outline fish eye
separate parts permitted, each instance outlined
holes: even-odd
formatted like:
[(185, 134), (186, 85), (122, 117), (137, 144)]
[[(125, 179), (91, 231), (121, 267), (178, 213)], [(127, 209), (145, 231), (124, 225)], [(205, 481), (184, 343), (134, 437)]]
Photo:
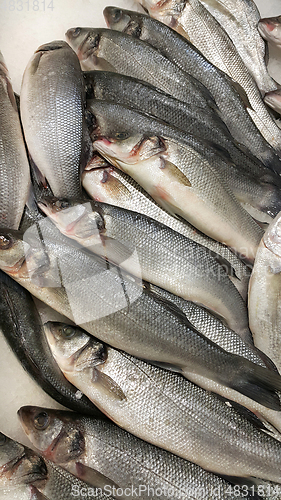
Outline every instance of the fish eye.
[(119, 22), (122, 16), (122, 10), (120, 9), (114, 9), (114, 11), (112, 13), (112, 21), (115, 23)]
[(70, 204), (67, 200), (57, 200), (54, 205), (56, 209), (60, 210), (63, 209), (67, 208), (71, 205)]
[(72, 36), (75, 38), (79, 36), (81, 32), (81, 28), (79, 27), (78, 27), (72, 32)]
[(119, 132), (115, 134), (115, 138), (119, 140), (124, 140), (128, 138), (129, 136), (130, 135), (126, 132)]
[(6, 442), (7, 439), (5, 435), (1, 433), (0, 434), (0, 446), (3, 446)]
[(75, 330), (76, 329), (71, 326), (64, 326), (61, 331), (62, 335), (65, 339), (70, 339), (74, 337), (76, 332)]
[(0, 249), (5, 250), (10, 248), (12, 244), (12, 239), (10, 237), (2, 235), (0, 235)]
[(45, 430), (48, 426), (50, 422), (50, 419), (47, 413), (45, 412), (39, 412), (34, 418), (34, 425), (36, 429), (41, 430)]

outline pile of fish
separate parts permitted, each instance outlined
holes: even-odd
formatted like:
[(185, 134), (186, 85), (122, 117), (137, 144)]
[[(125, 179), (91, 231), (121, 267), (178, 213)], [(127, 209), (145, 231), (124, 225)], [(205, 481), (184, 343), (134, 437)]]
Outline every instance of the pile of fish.
[[(36, 452), (0, 433), (0, 500), (51, 500), (125, 498), (184, 500), (259, 498), (281, 500), (281, 130), (276, 119), (281, 111), (281, 88), (266, 71), (266, 41), (281, 47), (281, 18), (261, 19), (253, 0), (191, 0), (187, 2), (139, 0), (145, 14), (109, 6), (103, 11), (108, 28), (70, 28), (64, 41), (53, 41), (38, 48), (24, 72), (20, 97), (14, 94), (3, 57), (0, 66), (0, 331), (25, 369), (50, 396), (67, 409), (63, 411), (26, 405), (18, 410), (19, 419)], [(53, 310), (60, 321), (51, 320)]]

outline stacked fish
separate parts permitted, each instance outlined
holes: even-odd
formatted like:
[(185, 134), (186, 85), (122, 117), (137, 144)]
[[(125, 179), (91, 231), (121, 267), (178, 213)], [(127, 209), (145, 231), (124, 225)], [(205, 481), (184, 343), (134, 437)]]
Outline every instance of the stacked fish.
[[(281, 40), (280, 18), (261, 20), (253, 0), (192, 0), (188, 2), (139, 0), (147, 14), (108, 7), (103, 11), (109, 29), (74, 28), (67, 31), (65, 41), (55, 41), (38, 48), (25, 70), (20, 98), (16, 101), (2, 55), (0, 61), (0, 177), (0, 330), (24, 367), (50, 396), (72, 412), (28, 406), (18, 411), (21, 424), (38, 454), (0, 433), (0, 499), (29, 500), (84, 498), (154, 498), (177, 500), (264, 498), (281, 499), (281, 339), (279, 330), (281, 322), (281, 131), (268, 105), (280, 112), (280, 88), (266, 71), (264, 39)], [(42, 321), (42, 303), (45, 317), (56, 311), (59, 321)]]

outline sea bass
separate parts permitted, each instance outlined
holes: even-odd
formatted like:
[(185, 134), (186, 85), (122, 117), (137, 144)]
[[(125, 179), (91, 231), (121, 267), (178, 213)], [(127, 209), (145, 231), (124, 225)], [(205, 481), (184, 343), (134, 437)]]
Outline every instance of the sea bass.
[[(24, 429), (34, 446), (45, 456), (77, 475), (87, 476), (87, 480), (92, 481), (97, 473), (104, 478), (108, 485), (113, 482), (129, 494), (133, 487), (143, 500), (151, 499), (153, 489), (163, 493), (156, 496), (161, 500), (166, 500), (168, 491), (170, 500), (202, 499), (202, 492), (217, 500), (223, 500), (227, 491), (229, 500), (234, 500), (233, 491), (229, 483), (195, 464), (182, 459), (162, 449), (141, 440), (117, 426), (108, 420), (90, 418), (77, 414), (57, 411), (36, 407), (24, 407), (19, 410), (19, 416)], [(241, 500), (240, 496), (235, 494), (235, 498)]]
[[(53, 336), (50, 340), (55, 357), (65, 376), (101, 408), (103, 412), (124, 429), (149, 442), (195, 463), (212, 472), (234, 476), (253, 476), (277, 482), (281, 481), (279, 462), (281, 443), (261, 431), (248, 419), (215, 395), (198, 387), (180, 376), (145, 363), (124, 353), (105, 346), (79, 330), (70, 340), (60, 335)], [(61, 431), (61, 426), (58, 422), (57, 430)]]
[(165, 23), (171, 26), (182, 34), (201, 51), (206, 58), (220, 69), (226, 73), (244, 89), (249, 100), (250, 106), (247, 110), (256, 125), (266, 140), (274, 147), (278, 154), (281, 153), (281, 131), (272, 118), (263, 102), (260, 92), (254, 80), (248, 71), (242, 59), (239, 55), (233, 43), (227, 34), (218, 22), (208, 11), (199, 0), (191, 0), (180, 4), (175, 0), (171, 0), (160, 5), (156, 0), (138, 0), (142, 5), (147, 8), (150, 14)]
[(204, 305), (224, 318), (229, 325), (242, 336), (250, 340), (247, 325), (247, 315), (242, 297), (227, 276), (224, 270), (216, 261), (207, 249), (154, 220), (140, 214), (109, 205), (90, 201), (85, 203), (63, 200), (52, 199), (43, 201), (39, 204), (64, 234), (76, 240), (79, 244), (124, 269), (126, 272), (162, 287), (177, 295)]
[(30, 187), (30, 181), (29, 166), (24, 144), (16, 102), (10, 80), (7, 68), (2, 55), (0, 51), (0, 226), (18, 230), (28, 196)]
[(222, 160), (208, 144), (192, 135), (186, 135), (154, 118), (116, 104), (93, 100), (88, 106), (93, 116), (93, 124), (92, 136), (95, 148), (112, 163), (135, 179), (154, 199), (161, 206), (174, 215), (182, 217), (206, 235), (228, 246), (251, 262), (255, 255), (256, 249), (262, 235), (262, 231), (249, 215), (240, 205), (227, 185), (222, 178), (221, 171), (216, 165)]
[(223, 72), (206, 59), (202, 53), (198, 51), (196, 47), (178, 33), (158, 20), (143, 14), (114, 7), (107, 7), (104, 11), (106, 22), (111, 29), (119, 30), (145, 41), (157, 49), (166, 57), (199, 81), (209, 89), (220, 111), (220, 115), (226, 124), (231, 134), (240, 144), (244, 144), (252, 154), (256, 156), (270, 168), (280, 173), (281, 160), (261, 135), (247, 112), (250, 105), (245, 93), (242, 88)]
[(84, 119), (84, 96), (83, 79), (78, 57), (65, 41), (55, 41), (39, 47), (29, 62), (23, 77), (21, 93), (21, 115), (23, 127), (28, 149), (33, 160), (54, 193), (60, 196), (76, 196), (81, 194), (81, 185), (80, 174), (87, 162), (91, 147)]
[(281, 340), (280, 332), (281, 316), (281, 304), (280, 300), (281, 280), (281, 240), (280, 233), (281, 220), (279, 214), (270, 225), (262, 239), (257, 254), (257, 258), (255, 263), (250, 281), (249, 296), (249, 313), (250, 325), (254, 338), (256, 346), (264, 351), (273, 361), (279, 370), (281, 370), (281, 358), (280, 354)]
[(260, 90), (263, 95), (269, 91), (276, 90), (277, 86), (276, 82), (269, 76), (265, 63), (265, 44), (257, 29), (260, 18), (260, 14), (258, 8), (253, 0), (199, 0), (215, 18), (224, 29), (231, 39), (235, 46), (245, 65), (255, 80)]

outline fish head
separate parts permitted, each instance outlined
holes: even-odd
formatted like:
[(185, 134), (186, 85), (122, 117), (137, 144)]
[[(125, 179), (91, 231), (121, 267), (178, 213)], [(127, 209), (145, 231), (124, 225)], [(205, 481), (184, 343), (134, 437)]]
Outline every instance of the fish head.
[(277, 45), (281, 45), (281, 16), (277, 16), (279, 17), (264, 18), (259, 21), (258, 25), (258, 29), (261, 35), (264, 39)]
[[(69, 44), (73, 49), (76, 53), (81, 63), (87, 64), (86, 61), (89, 60), (89, 69), (96, 66), (98, 67), (98, 62), (99, 48), (101, 39), (102, 29), (86, 28), (82, 28), (78, 27), (76, 28), (72, 28), (67, 31), (65, 35), (67, 40)], [(86, 65), (83, 69), (87, 69)]]
[(13, 463), (21, 457), (24, 453), (24, 446), (16, 442), (4, 435), (4, 434), (0, 433), (0, 479), (3, 473), (9, 469), (9, 464)]
[(69, 45), (66, 42), (62, 40), (56, 40), (39, 46), (35, 53), (42, 52), (47, 52), (56, 50), (65, 49), (65, 48), (69, 49)]
[(10, 230), (5, 228), (1, 229), (0, 227), (0, 268), (9, 274), (15, 274), (19, 272), (25, 260), (25, 256), (27, 248), (26, 244), (23, 241), (21, 232), (16, 230)]
[(24, 406), (17, 412), (22, 426), (29, 439), (36, 448), (47, 458), (57, 463), (63, 464), (69, 462), (74, 459), (78, 459), (85, 450), (85, 443), (83, 435), (83, 426), (80, 419), (76, 418), (74, 413), (54, 410), (32, 406)]
[(42, 198), (38, 204), (41, 209), (57, 226), (61, 232), (67, 236), (73, 235), (84, 240), (89, 236), (91, 237), (91, 242), (93, 245), (96, 235), (96, 243), (100, 244), (100, 234), (104, 232), (105, 228), (105, 223), (102, 213), (102, 209), (93, 202), (78, 200), (50, 197)]
[(95, 168), (91, 170), (84, 170), (82, 177), (82, 182), (83, 186), (94, 200), (115, 205), (120, 202), (122, 207), (126, 200), (130, 200), (132, 195), (120, 178), (118, 170), (112, 166), (109, 166), (104, 168)]
[(262, 239), (262, 242), (266, 248), (276, 256), (281, 258), (281, 212), (280, 212), (268, 227)]
[(129, 34), (136, 37), (136, 38), (140, 38), (141, 30), (141, 22), (137, 18), (132, 11), (128, 11), (124, 9), (109, 6), (105, 8), (103, 12), (107, 26), (111, 29)]
[(105, 362), (107, 354), (106, 346), (88, 334), (80, 328), (76, 326), (72, 326), (64, 323), (56, 322), (47, 322), (44, 326), (45, 333), (52, 352), (58, 364), (64, 373), (74, 371), (81, 371), (88, 367), (96, 366)]

